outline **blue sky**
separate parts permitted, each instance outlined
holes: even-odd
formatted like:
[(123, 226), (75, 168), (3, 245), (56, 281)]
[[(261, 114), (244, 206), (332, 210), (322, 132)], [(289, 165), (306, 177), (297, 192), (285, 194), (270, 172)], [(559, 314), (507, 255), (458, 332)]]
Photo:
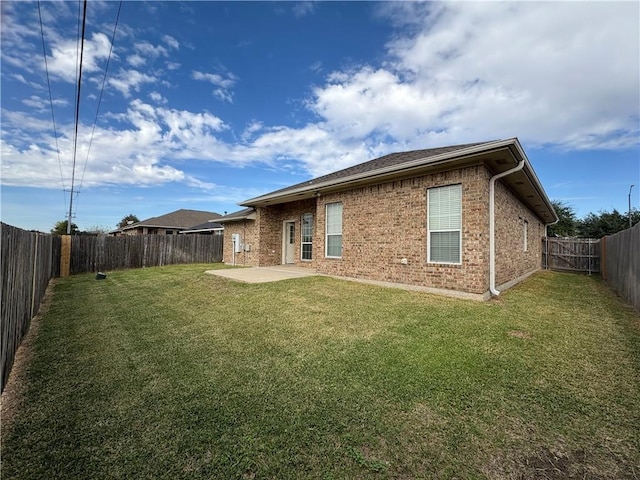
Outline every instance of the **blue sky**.
[[(123, 2), (115, 40), (111, 42), (119, 2), (88, 2), (75, 176), (74, 221), (81, 229), (110, 228), (130, 212), (142, 219), (184, 208), (221, 212), (238, 210), (237, 202), (392, 152), (514, 137), (519, 138), (549, 197), (570, 204), (579, 215), (615, 208), (626, 213), (629, 187), (633, 183), (632, 207), (640, 205), (640, 4), (636, 2), (453, 2), (449, 3), (371, 2)], [(57, 138), (54, 134), (37, 3), (2, 1), (1, 87), (2, 221), (19, 227), (47, 231), (67, 214), (72, 176), (78, 15), (78, 2), (44, 2), (40, 3)], [(96, 111), (108, 58), (109, 68), (95, 128)]]

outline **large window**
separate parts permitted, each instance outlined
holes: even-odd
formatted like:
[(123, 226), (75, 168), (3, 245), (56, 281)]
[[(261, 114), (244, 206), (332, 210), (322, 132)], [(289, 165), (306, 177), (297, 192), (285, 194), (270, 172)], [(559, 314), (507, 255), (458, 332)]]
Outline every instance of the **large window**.
[(330, 203), (326, 205), (325, 253), (326, 257), (340, 258), (342, 255), (342, 203)]
[(440, 263), (461, 264), (462, 190), (462, 186), (458, 184), (449, 186), (428, 189), (428, 213), (427, 217), (428, 235), (428, 261), (434, 263)]
[(313, 214), (309, 213), (302, 215), (301, 240), (301, 259), (304, 261), (308, 261), (312, 260), (312, 249), (313, 227)]

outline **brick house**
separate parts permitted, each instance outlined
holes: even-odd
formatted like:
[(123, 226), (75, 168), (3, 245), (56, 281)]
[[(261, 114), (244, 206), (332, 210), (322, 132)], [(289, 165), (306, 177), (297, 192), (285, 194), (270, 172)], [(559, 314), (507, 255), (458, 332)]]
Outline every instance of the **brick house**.
[(390, 154), (352, 167), (241, 202), (247, 208), (215, 220), (224, 225), (224, 261), (229, 264), (259, 266), (286, 264), (313, 268), (324, 274), (411, 286), (423, 290), (480, 299), (486, 299), (513, 285), (541, 267), (542, 241), (547, 225), (557, 221), (557, 216), (518, 139), (512, 139)]
[[(159, 216), (146, 219), (109, 232), (113, 236), (138, 235), (156, 234), (161, 235), (175, 235), (192, 227), (197, 226), (204, 228), (203, 224), (216, 221), (222, 216), (215, 212), (185, 209), (180, 209), (175, 211)], [(217, 228), (220, 232), (223, 227), (219, 224), (209, 223), (212, 230)]]

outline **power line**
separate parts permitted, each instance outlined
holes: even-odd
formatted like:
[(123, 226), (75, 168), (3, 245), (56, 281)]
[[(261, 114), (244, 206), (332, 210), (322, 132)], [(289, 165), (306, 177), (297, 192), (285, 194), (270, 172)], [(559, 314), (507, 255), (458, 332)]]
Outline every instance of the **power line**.
[(72, 177), (71, 182), (71, 189), (67, 229), (67, 234), (71, 234), (71, 226), (74, 186), (77, 149), (78, 128), (79, 122), (80, 99), (82, 75), (82, 68), (86, 22), (87, 0), (84, 0), (84, 5), (82, 23), (82, 31), (80, 49), (80, 60), (78, 70), (77, 95), (76, 98), (75, 121), (75, 129), (73, 147)]
[(115, 22), (111, 40), (111, 45), (106, 64), (100, 93), (97, 106), (96, 113), (92, 130), (90, 137), (86, 158), (80, 182), (80, 189), (82, 186), (84, 177), (94, 136), (95, 131), (104, 90), (109, 66), (110, 58), (112, 54), (115, 37), (122, 5), (122, 0), (120, 0)]
[(60, 152), (57, 137), (57, 130), (55, 120), (51, 87), (48, 69), (48, 64), (46, 56), (46, 51), (43, 27), (40, 4), (40, 0), (37, 2), (41, 34), (43, 54), (46, 74), (49, 97), (50, 103), (52, 120), (56, 150), (60, 173), (61, 181), (63, 189), (64, 204), (66, 205), (65, 187), (60, 156)]

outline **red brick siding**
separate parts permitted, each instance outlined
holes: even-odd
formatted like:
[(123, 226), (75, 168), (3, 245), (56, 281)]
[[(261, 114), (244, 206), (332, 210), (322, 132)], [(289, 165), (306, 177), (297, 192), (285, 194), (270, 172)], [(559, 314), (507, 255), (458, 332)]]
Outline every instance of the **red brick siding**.
[[(488, 183), (489, 175), (484, 166), (473, 166), (462, 169), (444, 172), (326, 195), (318, 199), (316, 230), (314, 237), (314, 251), (317, 271), (328, 274), (463, 291), (473, 293), (484, 293), (488, 287), (488, 212)], [(435, 264), (427, 262), (427, 188), (461, 183), (463, 189), (462, 248), (462, 265)], [(325, 204), (333, 202), (343, 202), (343, 254), (341, 259), (324, 258), (324, 246)], [(400, 264), (403, 258), (407, 258), (407, 265)]]
[[(539, 268), (541, 264), (542, 246), (542, 238), (544, 234), (544, 224), (513, 194), (500, 181), (496, 182), (495, 205), (496, 285), (501, 285)], [(527, 251), (524, 253), (524, 229), (523, 224), (526, 219), (528, 223), (527, 242)]]
[[(314, 213), (314, 227), (318, 225), (315, 221), (316, 209), (316, 199), (308, 199), (300, 201), (258, 208), (258, 220), (260, 235), (260, 248), (259, 265), (263, 266), (272, 265), (278, 265), (284, 263), (282, 258), (284, 221), (295, 221), (295, 264), (299, 266), (314, 266), (316, 252), (314, 247), (312, 262), (301, 261), (301, 218), (304, 213)], [(314, 228), (314, 237), (316, 233), (317, 228)]]
[[(482, 164), (463, 168), (369, 186), (290, 203), (257, 208), (256, 221), (225, 223), (225, 262), (231, 263), (231, 233), (241, 233), (245, 242), (251, 244), (251, 252), (236, 254), (236, 264), (260, 266), (278, 265), (282, 263), (284, 221), (294, 220), (296, 234), (295, 265), (316, 268), (320, 273), (484, 294), (489, 289), (489, 172)], [(496, 284), (503, 284), (539, 267), (544, 226), (499, 180), (496, 191)], [(462, 265), (427, 263), (427, 188), (462, 184)], [(343, 253), (341, 259), (325, 258), (325, 205), (334, 202), (343, 202)], [(313, 258), (311, 262), (301, 261), (301, 215), (314, 213)], [(523, 252), (523, 219), (528, 220), (528, 252)], [(400, 263), (403, 258), (407, 258), (407, 266)]]
[(258, 238), (257, 234), (256, 221), (252, 220), (243, 220), (241, 221), (224, 223), (223, 261), (227, 264), (232, 264), (234, 260), (233, 255), (233, 251), (232, 234), (240, 233), (242, 243), (249, 245), (250, 252), (243, 251), (235, 254), (235, 265), (258, 266)]

